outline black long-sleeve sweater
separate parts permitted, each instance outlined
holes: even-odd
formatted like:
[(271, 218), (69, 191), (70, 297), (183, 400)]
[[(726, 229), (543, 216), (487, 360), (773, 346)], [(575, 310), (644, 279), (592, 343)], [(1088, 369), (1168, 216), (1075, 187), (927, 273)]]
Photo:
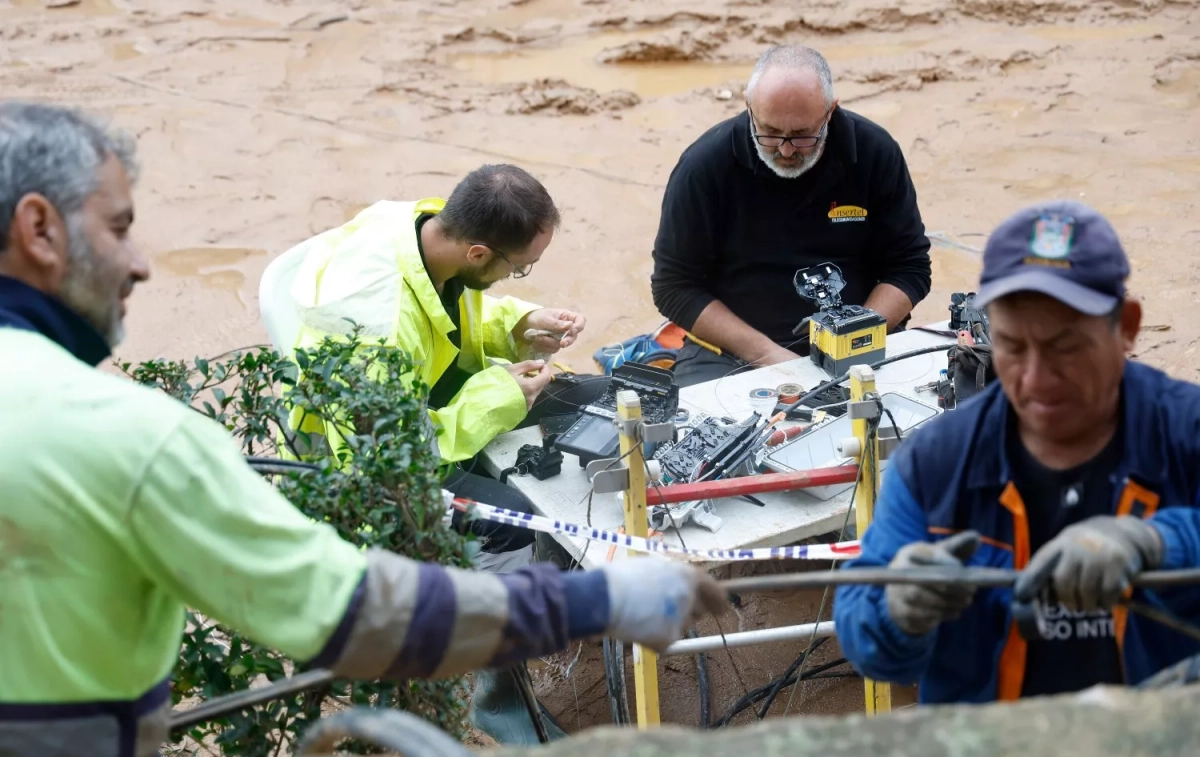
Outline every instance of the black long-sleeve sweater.
[[(796, 293), (792, 280), (798, 269), (831, 261), (840, 267), (847, 283), (841, 295), (846, 304), (863, 304), (878, 282), (897, 286), (915, 305), (928, 294), (931, 284), (930, 244), (918, 209), (916, 193), (899, 145), (882, 127), (861, 116), (838, 107), (831, 118), (825, 152), (814, 168), (794, 180), (778, 177), (756, 156), (747, 111), (714, 126), (685, 150), (669, 178), (653, 255), (652, 294), (659, 312), (687, 330), (710, 302), (718, 299), (743, 320), (781, 345), (794, 344), (793, 328), (815, 309)], [(808, 351), (806, 342), (793, 348), (802, 355)]]

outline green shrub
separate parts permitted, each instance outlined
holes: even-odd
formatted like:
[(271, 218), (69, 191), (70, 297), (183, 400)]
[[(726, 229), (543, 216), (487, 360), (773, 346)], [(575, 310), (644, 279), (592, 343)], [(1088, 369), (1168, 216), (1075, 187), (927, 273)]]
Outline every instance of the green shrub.
[[(417, 559), (467, 568), (470, 541), (445, 525), (437, 458), (426, 408), (428, 386), (403, 380), (414, 371), (411, 357), (401, 350), (363, 341), (357, 330), (347, 339), (328, 339), (311, 349), (297, 351), (294, 363), (267, 349), (230, 353), (213, 360), (176, 361), (154, 360), (139, 364), (121, 363), (119, 367), (137, 382), (157, 388), (227, 427), (249, 457), (275, 457), (292, 407), (324, 421), (336, 421), (335, 412), (353, 420), (340, 466), (331, 457), (304, 458), (317, 469), (272, 474), (279, 490), (308, 517), (332, 524), (343, 538), (358, 545), (379, 547)], [(363, 704), (404, 709), (425, 718), (461, 739), (466, 733), (466, 704), (462, 679), (415, 682), (402, 685), (337, 681), (323, 688), (197, 726), (188, 733), (192, 742), (216, 745), (226, 756), (265, 757), (289, 752), (311, 722), (335, 708)], [(293, 662), (191, 611), (172, 688), (174, 702), (211, 698), (246, 689), (263, 678), (274, 680), (296, 671)], [(313, 449), (304, 434), (288, 443), (292, 457), (297, 447)], [(187, 754), (186, 738), (180, 738), (176, 748)], [(349, 750), (368, 754), (366, 747), (347, 745)]]

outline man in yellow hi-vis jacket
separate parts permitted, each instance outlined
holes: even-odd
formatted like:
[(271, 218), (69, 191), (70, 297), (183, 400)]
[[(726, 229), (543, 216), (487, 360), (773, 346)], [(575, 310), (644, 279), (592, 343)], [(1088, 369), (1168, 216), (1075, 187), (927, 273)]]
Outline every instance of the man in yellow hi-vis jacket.
[[(560, 391), (546, 389), (552, 378), (548, 362), (527, 359), (535, 355), (550, 355), (573, 343), (586, 323), (583, 316), (570, 310), (545, 308), (511, 297), (496, 298), (483, 294), (491, 285), (509, 277), (524, 277), (548, 248), (561, 217), (545, 186), (527, 172), (513, 165), (486, 165), (468, 174), (445, 200), (436, 197), (413, 202), (380, 201), (367, 208), (345, 224), (304, 241), (297, 252), (303, 256), (290, 292), (301, 326), (295, 347), (312, 347), (329, 334), (345, 334), (356, 323), (365, 342), (383, 338), (413, 355), (419, 379), (430, 388), (429, 406), (442, 462), (458, 464), (442, 485), (458, 495), (512, 510), (532, 512), (531, 504), (520, 491), (472, 471), (470, 460), (497, 436), (550, 414), (572, 411), (603, 393), (608, 381), (602, 376)], [(507, 573), (533, 561), (534, 532), (485, 521), (474, 521), (468, 526), (483, 544), (475, 566), (488, 572)], [(474, 715), (497, 706), (519, 708), (516, 691), (506, 677), (497, 684), (508, 691), (502, 696), (487, 684), (476, 691)], [(340, 443), (336, 428), (312, 419), (292, 418), (296, 430), (319, 434), (336, 450)], [(476, 718), (476, 725), (503, 742), (521, 739), (503, 733)], [(460, 512), (454, 522), (463, 528)]]

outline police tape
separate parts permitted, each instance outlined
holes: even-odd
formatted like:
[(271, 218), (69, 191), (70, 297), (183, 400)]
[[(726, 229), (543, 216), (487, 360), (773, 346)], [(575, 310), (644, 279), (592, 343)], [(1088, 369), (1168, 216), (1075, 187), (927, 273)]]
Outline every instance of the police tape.
[(448, 497), (452, 502), (452, 507), (473, 517), (501, 524), (548, 533), (555, 533), (591, 541), (597, 541), (639, 552), (677, 556), (698, 561), (744, 561), (781, 559), (844, 560), (860, 556), (860, 544), (858, 540), (839, 543), (744, 549), (695, 549), (671, 546), (663, 542), (571, 523), (532, 514), (495, 507), (461, 497)]

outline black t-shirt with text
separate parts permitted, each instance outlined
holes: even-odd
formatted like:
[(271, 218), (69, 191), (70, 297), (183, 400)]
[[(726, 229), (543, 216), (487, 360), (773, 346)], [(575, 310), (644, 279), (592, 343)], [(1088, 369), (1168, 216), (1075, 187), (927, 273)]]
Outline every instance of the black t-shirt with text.
[[(1024, 502), (1028, 520), (1031, 555), (1068, 526), (1094, 516), (1112, 514), (1116, 483), (1114, 474), (1120, 455), (1120, 433), (1114, 434), (1113, 440), (1094, 458), (1069, 470), (1055, 470), (1045, 467), (1030, 454), (1021, 441), (1015, 423), (1010, 421), (1007, 438), (1014, 483)], [(1041, 608), (1045, 620), (1041, 639), (1029, 641), (1022, 695), (1026, 697), (1079, 691), (1098, 684), (1120, 684), (1124, 682), (1111, 612), (1075, 612), (1057, 605)]]

